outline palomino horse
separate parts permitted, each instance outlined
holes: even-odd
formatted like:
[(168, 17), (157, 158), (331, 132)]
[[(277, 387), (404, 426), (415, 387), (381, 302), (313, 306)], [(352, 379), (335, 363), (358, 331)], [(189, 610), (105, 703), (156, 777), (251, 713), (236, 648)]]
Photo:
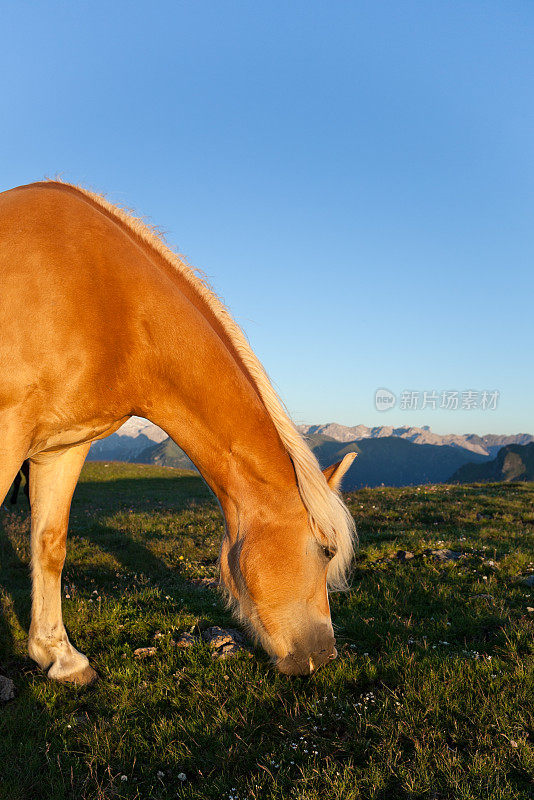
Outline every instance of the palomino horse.
[(71, 499), (91, 442), (115, 432), (131, 415), (145, 417), (164, 429), (191, 458), (219, 500), (227, 524), (220, 555), (221, 581), (236, 609), (284, 673), (305, 675), (336, 656), (326, 585), (342, 586), (352, 556), (353, 522), (336, 489), (353, 456), (321, 473), (315, 458), (288, 417), (267, 376), (236, 322), (205, 282), (144, 223), (95, 194), (62, 182), (42, 182), (0, 193), (0, 503), (25, 459), (31, 460), (30, 488), (33, 597), (28, 653), (54, 679), (84, 684), (97, 677), (87, 658), (71, 645), (62, 621), (60, 588)]

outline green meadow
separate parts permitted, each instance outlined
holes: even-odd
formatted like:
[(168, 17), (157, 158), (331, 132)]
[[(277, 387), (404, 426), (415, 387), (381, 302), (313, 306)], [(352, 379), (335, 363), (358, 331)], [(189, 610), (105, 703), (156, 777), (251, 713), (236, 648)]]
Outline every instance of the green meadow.
[[(22, 496), (16, 509), (0, 510), (0, 673), (15, 681), (16, 698), (0, 707), (0, 800), (129, 799), (297, 800), (396, 800), (418, 798), (430, 800), (524, 800), (534, 797), (534, 587), (523, 580), (534, 573), (534, 484), (497, 484), (361, 490), (347, 496), (360, 539), (349, 592), (330, 597), (340, 657), (309, 679), (278, 675), (263, 652), (257, 649), (223, 660), (215, 659), (208, 643), (181, 650), (174, 642), (183, 631), (198, 634), (209, 626), (237, 627), (216, 589), (199, 579), (214, 577), (223, 524), (218, 505), (196, 474), (168, 468), (87, 463), (73, 501), (67, 561), (63, 576), (64, 620), (74, 645), (87, 654), (101, 679), (93, 688), (82, 689), (50, 682), (25, 655), (30, 607), (28, 508)], [(156, 652), (143, 659), (133, 655), (137, 648), (154, 646)], [(454, 550), (453, 558), (432, 551)]]

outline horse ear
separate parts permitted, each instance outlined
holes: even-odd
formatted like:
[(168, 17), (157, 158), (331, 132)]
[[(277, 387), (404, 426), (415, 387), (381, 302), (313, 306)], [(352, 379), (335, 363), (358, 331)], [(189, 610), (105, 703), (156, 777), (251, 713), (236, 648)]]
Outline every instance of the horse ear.
[(352, 464), (358, 453), (351, 452), (344, 456), (342, 460), (335, 464), (324, 469), (323, 472), (328, 484), (332, 490), (336, 491), (339, 487), (343, 477)]

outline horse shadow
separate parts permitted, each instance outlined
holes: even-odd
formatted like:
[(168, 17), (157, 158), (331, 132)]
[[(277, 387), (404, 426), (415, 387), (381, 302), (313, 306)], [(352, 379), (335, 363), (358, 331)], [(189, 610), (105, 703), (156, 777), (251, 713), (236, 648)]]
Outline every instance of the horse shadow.
[[(216, 624), (216, 618), (223, 618), (225, 625), (231, 618), (216, 592), (192, 583), (178, 565), (171, 567), (149, 547), (150, 539), (145, 541), (106, 522), (116, 514), (150, 513), (154, 510), (169, 516), (199, 509), (213, 511), (219, 509), (209, 489), (197, 475), (186, 475), (174, 480), (154, 478), (144, 479), (141, 493), (136, 488), (137, 481), (125, 478), (114, 479), (105, 483), (86, 481), (78, 485), (72, 503), (67, 544), (67, 557), (62, 578), (63, 591), (73, 583), (85, 594), (97, 585), (110, 599), (120, 599), (126, 585), (117, 580), (117, 569), (101, 563), (92, 564), (90, 555), (81, 558), (74, 553), (73, 541), (88, 543), (93, 551), (110, 555), (127, 581), (130, 576), (139, 577), (177, 601), (199, 619), (199, 625)], [(16, 679), (17, 672), (33, 663), (23, 653), (31, 619), (31, 587), (29, 542), (30, 516), (28, 505), (19, 501), (19, 506), (3, 505), (0, 510), (0, 673)], [(95, 507), (95, 497), (100, 505)], [(210, 561), (215, 564), (216, 556)]]
[[(142, 492), (131, 491), (136, 481), (128, 478), (114, 479), (102, 488), (102, 483), (86, 481), (78, 485), (73, 501), (69, 536), (84, 541), (115, 560), (125, 575), (143, 576), (153, 586), (172, 594), (187, 595), (191, 611), (201, 609), (205, 604), (201, 598), (204, 594), (184, 572), (176, 556), (171, 566), (151, 549), (150, 544), (168, 538), (164, 530), (145, 532), (140, 537), (127, 529), (127, 523), (116, 522), (117, 515), (152, 515), (153, 511), (168, 518), (177, 517), (186, 512), (206, 511), (220, 513), (211, 491), (197, 475), (179, 477), (175, 480), (152, 478), (142, 480)], [(64, 580), (99, 582), (103, 590), (112, 597), (122, 591), (114, 580), (116, 573), (113, 568), (76, 563), (69, 560), (67, 544), (67, 560), (64, 571)], [(101, 507), (87, 519), (87, 511), (93, 498), (100, 495)], [(218, 553), (200, 560), (215, 567)], [(181, 534), (187, 539), (187, 531), (175, 530), (178, 545)]]
[(10, 674), (28, 660), (19, 656), (14, 631), (22, 638), (29, 629), (31, 608), (31, 586), (29, 560), (29, 545), (20, 547), (13, 543), (13, 538), (21, 544), (20, 534), (29, 538), (29, 511), (3, 506), (0, 510), (0, 673), (14, 677)]

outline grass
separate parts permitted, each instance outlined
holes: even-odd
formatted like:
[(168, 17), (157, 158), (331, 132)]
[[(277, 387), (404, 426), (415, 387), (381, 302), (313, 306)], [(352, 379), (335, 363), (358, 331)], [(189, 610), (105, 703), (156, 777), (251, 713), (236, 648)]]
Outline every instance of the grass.
[[(534, 612), (534, 590), (516, 578), (534, 570), (534, 484), (520, 484), (363, 490), (347, 496), (358, 527), (360, 544), (350, 593), (332, 596), (332, 614), (337, 630), (340, 658), (309, 679), (279, 676), (260, 651), (225, 661), (213, 660), (207, 644), (181, 651), (172, 645), (173, 634), (234, 624), (216, 592), (193, 584), (194, 579), (213, 576), (223, 526), (219, 509), (198, 476), (176, 470), (117, 464), (87, 464), (73, 502), (68, 557), (64, 572), (64, 618), (74, 643), (87, 654), (102, 678), (96, 688), (84, 690), (52, 683), (25, 657), (29, 616), (29, 522), (27, 508), (0, 512), (0, 672), (16, 681), (17, 698), (0, 709), (0, 799), (8, 800), (216, 798), (220, 800), (333, 799), (523, 800), (534, 797)], [(455, 563), (440, 563), (424, 551), (446, 547), (465, 554)], [(156, 655), (143, 661), (133, 657), (135, 648), (157, 644)], [(417, 556), (405, 562), (394, 557), (400, 548)]]

